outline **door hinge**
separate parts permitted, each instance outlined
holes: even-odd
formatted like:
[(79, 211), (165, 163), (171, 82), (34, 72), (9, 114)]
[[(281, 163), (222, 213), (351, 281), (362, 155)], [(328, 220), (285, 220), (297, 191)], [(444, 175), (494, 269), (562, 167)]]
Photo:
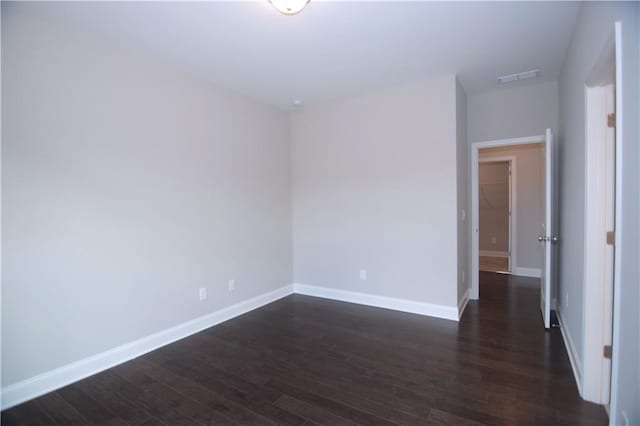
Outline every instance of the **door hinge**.
[(615, 112), (610, 114), (608, 114), (607, 119), (607, 124), (609, 128), (615, 128), (616, 120)]
[(610, 345), (605, 345), (604, 348), (603, 354), (606, 359), (611, 359), (612, 357), (612, 346)]
[(606, 239), (607, 245), (614, 245), (615, 241), (615, 232), (613, 231), (608, 231), (606, 235)]

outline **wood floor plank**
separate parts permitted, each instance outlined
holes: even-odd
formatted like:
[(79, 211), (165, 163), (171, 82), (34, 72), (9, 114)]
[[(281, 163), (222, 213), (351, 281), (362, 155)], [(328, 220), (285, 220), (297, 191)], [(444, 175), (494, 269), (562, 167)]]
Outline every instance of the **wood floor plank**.
[(167, 425), (218, 424), (266, 425), (273, 424), (304, 425), (482, 425), (604, 425), (609, 421), (603, 408), (580, 399), (562, 337), (557, 329), (545, 331), (539, 316), (539, 280), (481, 272), (481, 301), (470, 302), (460, 323), (360, 305), (298, 295), (290, 296), (96, 375), (2, 412), (2, 425), (88, 425), (92, 424)]
[(479, 267), (480, 271), (489, 272), (509, 272), (508, 261), (508, 257), (486, 256), (479, 256)]
[(278, 399), (275, 404), (280, 407), (288, 411), (296, 414), (307, 419), (315, 424), (342, 426), (353, 426), (357, 424), (333, 414), (317, 406), (303, 402), (295, 398), (285, 394)]
[(151, 417), (145, 421), (138, 426), (166, 426), (167, 424), (163, 422), (159, 419), (154, 417)]
[(52, 418), (41, 410), (36, 401), (31, 401), (20, 405), (11, 409), (9, 413), (5, 416), (5, 412), (2, 413), (2, 418), (0, 422), (3, 425), (27, 425), (31, 426), (52, 425), (56, 424), (53, 418)]
[(66, 402), (72, 406), (84, 416), (89, 422), (94, 423), (113, 425), (124, 425), (127, 423), (123, 420), (115, 413), (106, 408), (100, 403), (74, 385), (70, 385), (57, 391)]
[(174, 424), (178, 423), (207, 425), (213, 421), (218, 424), (233, 424), (230, 420), (223, 415), (213, 411), (193, 400), (185, 397), (170, 387), (165, 385), (148, 374), (143, 370), (136, 368), (134, 363), (130, 362), (117, 366), (112, 370), (121, 378), (129, 382), (142, 389), (145, 394), (153, 394), (160, 407), (171, 407), (170, 413), (175, 413), (176, 417), (164, 417), (157, 416), (162, 420)]
[(429, 420), (429, 425), (438, 426), (482, 426), (483, 424), (475, 421), (464, 418), (436, 409), (432, 410), (428, 420)]
[(156, 379), (188, 397), (223, 415), (236, 423), (244, 425), (267, 425), (275, 423), (265, 417), (261, 416), (246, 408), (227, 399), (221, 397), (200, 384), (181, 376), (175, 374), (169, 370), (147, 360), (141, 358), (133, 361), (137, 367)]
[(54, 422), (54, 423), (60, 425), (76, 426), (86, 425), (89, 421), (83, 415), (56, 392), (51, 392), (34, 401), (38, 405), (42, 412), (47, 414)]
[(193, 413), (184, 411), (182, 405), (175, 402), (164, 394), (162, 388), (151, 386), (146, 388), (138, 386), (134, 381), (124, 379), (112, 369), (104, 372), (98, 375), (105, 385), (111, 389), (121, 397), (129, 400), (142, 410), (146, 411), (153, 417), (159, 419), (163, 422), (172, 425), (202, 424), (207, 422)]
[(126, 423), (134, 425), (143, 424), (152, 417), (147, 411), (119, 393), (109, 386), (104, 384), (103, 375), (96, 375), (76, 383), (74, 385), (85, 393), (91, 395), (109, 410), (117, 413)]
[(277, 379), (270, 379), (267, 385), (279, 390), (288, 395), (292, 395), (310, 404), (321, 407), (331, 413), (348, 419), (352, 421), (363, 425), (380, 426), (389, 426), (397, 423), (376, 416), (368, 412), (360, 410), (349, 405), (318, 395), (311, 391), (296, 387)]
[(212, 369), (208, 364), (201, 364), (202, 354), (193, 353), (188, 357), (173, 359), (162, 365), (174, 373), (188, 378), (204, 386), (223, 397), (237, 403), (248, 407), (256, 413), (280, 424), (300, 425), (307, 420), (276, 407), (273, 403), (277, 398), (273, 396), (270, 389), (263, 389), (238, 379), (234, 379), (231, 375), (220, 375), (218, 370)]

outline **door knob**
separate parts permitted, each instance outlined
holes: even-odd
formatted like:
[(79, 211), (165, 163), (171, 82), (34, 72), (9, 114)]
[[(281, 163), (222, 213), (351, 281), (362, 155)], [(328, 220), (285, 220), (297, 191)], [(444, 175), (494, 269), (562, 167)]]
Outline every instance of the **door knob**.
[(536, 239), (540, 242), (545, 242), (550, 241), (555, 244), (558, 242), (558, 238), (554, 236), (555, 237), (551, 237), (539, 235)]

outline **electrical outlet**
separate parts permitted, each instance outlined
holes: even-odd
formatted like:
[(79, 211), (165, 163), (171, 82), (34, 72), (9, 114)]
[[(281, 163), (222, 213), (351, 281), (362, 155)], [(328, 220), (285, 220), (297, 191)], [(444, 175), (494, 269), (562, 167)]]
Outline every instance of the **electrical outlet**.
[(359, 276), (361, 281), (366, 281), (367, 279), (367, 271), (363, 269), (364, 270), (360, 270), (360, 272)]
[(232, 279), (228, 281), (228, 291), (231, 292), (235, 290), (235, 281), (236, 280)]
[(206, 299), (207, 299), (208, 296), (207, 292), (207, 288), (206, 288), (202, 287), (204, 288), (199, 288), (199, 300), (202, 301)]
[(496, 244), (497, 242), (497, 240), (495, 236), (491, 238), (491, 242), (492, 244)]

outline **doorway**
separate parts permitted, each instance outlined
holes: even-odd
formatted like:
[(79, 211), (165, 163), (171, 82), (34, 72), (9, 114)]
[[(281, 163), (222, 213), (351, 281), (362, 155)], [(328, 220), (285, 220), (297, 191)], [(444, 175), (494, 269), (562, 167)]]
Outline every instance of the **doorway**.
[(485, 159), (485, 150), (480, 150), (480, 156), (478, 168), (479, 202), (479, 269), (484, 272), (511, 273), (512, 263), (512, 251), (513, 241), (512, 234), (513, 222), (512, 217), (515, 212), (513, 208), (513, 191), (514, 185), (512, 179), (515, 169), (515, 157), (496, 157), (490, 156)]
[[(490, 246), (495, 236), (497, 245), (499, 237), (496, 230), (494, 234), (481, 232), (481, 210), (489, 208), (500, 210), (500, 214), (510, 231), (505, 234), (506, 244), (502, 246), (507, 260), (508, 271), (515, 275), (538, 278), (540, 285), (540, 306), (544, 327), (549, 329), (551, 321), (551, 307), (555, 245), (557, 239), (554, 234), (552, 193), (553, 183), (553, 136), (548, 128), (544, 135), (511, 139), (471, 143), (471, 150), (471, 279), (471, 299), (480, 299), (480, 269), (481, 254), (487, 254), (487, 251), (481, 252), (481, 238), (485, 247)], [(500, 168), (511, 172), (510, 176), (490, 179), (486, 185), (480, 185), (481, 171), (486, 163), (493, 164), (492, 170), (484, 169), (482, 174), (498, 173)], [(538, 176), (527, 186), (521, 183), (521, 170), (528, 169)], [(498, 188), (510, 187), (509, 198), (496, 203)], [(526, 159), (518, 159), (518, 152), (531, 151)], [(528, 216), (526, 223), (519, 215), (518, 210), (524, 216)], [(521, 190), (530, 192), (524, 192), (522, 197), (517, 195)]]

